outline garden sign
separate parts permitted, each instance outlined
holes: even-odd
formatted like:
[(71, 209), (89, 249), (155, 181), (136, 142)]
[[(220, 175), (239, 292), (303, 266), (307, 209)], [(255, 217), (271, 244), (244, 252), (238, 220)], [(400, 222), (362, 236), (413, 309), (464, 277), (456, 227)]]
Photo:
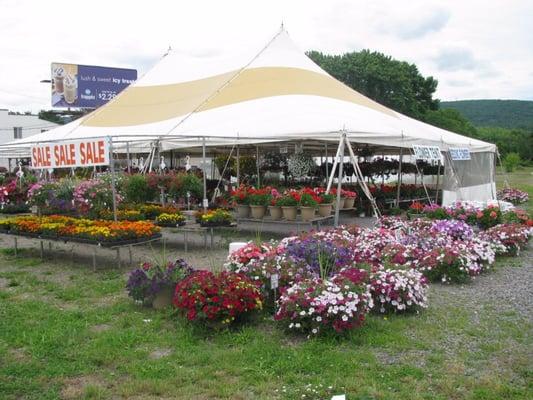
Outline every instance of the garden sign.
[(37, 145), (31, 147), (31, 169), (47, 169), (64, 168), (87, 167), (102, 165), (109, 165), (110, 161), (109, 146), (109, 139), (105, 138), (89, 139), (51, 143), (45, 143)]

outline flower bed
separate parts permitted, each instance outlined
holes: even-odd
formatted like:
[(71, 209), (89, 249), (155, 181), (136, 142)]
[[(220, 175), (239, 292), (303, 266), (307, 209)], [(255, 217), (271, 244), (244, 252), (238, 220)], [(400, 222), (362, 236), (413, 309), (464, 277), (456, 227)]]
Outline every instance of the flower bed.
[(186, 221), (186, 217), (179, 212), (176, 212), (171, 214), (167, 213), (162, 213), (156, 217), (156, 225), (163, 227), (172, 227), (181, 226), (185, 225)]
[(205, 212), (201, 212), (197, 215), (197, 219), (198, 219), (201, 226), (207, 227), (226, 226), (230, 226), (233, 221), (233, 217), (229, 211), (222, 209), (214, 209), (212, 210), (208, 210)]
[(497, 192), (497, 198), (500, 200), (507, 201), (515, 205), (525, 203), (529, 200), (529, 196), (527, 192), (522, 191), (518, 189), (511, 188), (507, 188)]
[(77, 241), (81, 240), (90, 243), (116, 244), (151, 239), (159, 235), (159, 228), (152, 223), (147, 221), (118, 221), (92, 220), (62, 216), (48, 216), (44, 217), (30, 216), (10, 218), (5, 220), (4, 225), (9, 225), (9, 232), (15, 234), (37, 236), (44, 235), (48, 237)]

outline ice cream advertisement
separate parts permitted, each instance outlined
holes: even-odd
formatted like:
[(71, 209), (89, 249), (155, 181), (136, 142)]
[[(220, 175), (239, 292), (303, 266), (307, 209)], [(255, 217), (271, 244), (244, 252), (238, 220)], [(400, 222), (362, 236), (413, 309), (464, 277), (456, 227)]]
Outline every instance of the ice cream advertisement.
[(110, 68), (106, 67), (81, 65), (60, 63), (51, 63), (52, 106), (60, 108), (76, 107), (83, 108), (96, 108), (106, 103), (118, 94), (137, 79), (137, 71), (133, 69)]

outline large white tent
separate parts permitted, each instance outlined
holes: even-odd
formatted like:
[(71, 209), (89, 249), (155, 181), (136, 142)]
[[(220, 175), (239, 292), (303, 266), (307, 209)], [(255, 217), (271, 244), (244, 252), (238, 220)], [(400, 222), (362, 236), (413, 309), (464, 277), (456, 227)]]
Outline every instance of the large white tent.
[(494, 166), (495, 145), (453, 133), (421, 122), (398, 113), (360, 94), (333, 78), (310, 60), (292, 41), (283, 27), (260, 51), (218, 54), (207, 57), (192, 57), (171, 51), (140, 79), (107, 104), (78, 120), (58, 128), (5, 145), (0, 151), (21, 156), (28, 153), (31, 144), (85, 138), (111, 137), (116, 151), (126, 142), (133, 147), (146, 149), (155, 142), (162, 151), (199, 146), (243, 145), (287, 141), (337, 142), (344, 133), (351, 143), (363, 143), (393, 148), (410, 148), (414, 145), (438, 146), (445, 156), (449, 148), (469, 148), (471, 155), (470, 161), (452, 161), (450, 157), (445, 157), (444, 202), (448, 203), (456, 199), (473, 200), (495, 199)]

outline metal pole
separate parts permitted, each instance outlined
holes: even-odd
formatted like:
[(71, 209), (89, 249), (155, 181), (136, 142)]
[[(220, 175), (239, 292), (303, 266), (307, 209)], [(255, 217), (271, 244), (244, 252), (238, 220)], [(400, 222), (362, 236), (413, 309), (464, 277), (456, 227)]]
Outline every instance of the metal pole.
[(261, 184), (260, 181), (260, 176), (259, 159), (259, 146), (256, 146), (256, 161), (257, 179), (257, 184), (258, 188), (259, 188)]
[(329, 176), (329, 168), (328, 151), (328, 144), (329, 143), (325, 142), (325, 151), (326, 169), (326, 180)]
[(240, 151), (238, 143), (237, 145), (236, 164), (237, 185), (238, 188), (240, 185)]
[(339, 142), (339, 146), (338, 146), (336, 154), (334, 160), (332, 168), (331, 174), (329, 177), (327, 186), (326, 191), (326, 193), (330, 193), (329, 192), (333, 183), (335, 171), (338, 164), (338, 159), (341, 149), (341, 142)]
[(131, 172), (130, 152), (129, 147), (129, 142), (126, 143), (126, 147), (127, 165), (127, 171), (129, 175)]
[(339, 161), (339, 171), (338, 175), (337, 194), (335, 213), (334, 222), (334, 226), (337, 227), (339, 222), (340, 208), (341, 195), (342, 185), (342, 180), (344, 155), (345, 139), (346, 135), (343, 131), (340, 142), (340, 148), (338, 153)]
[(108, 138), (109, 142), (109, 150), (111, 178), (111, 185), (113, 200), (113, 213), (114, 221), (117, 221), (117, 211), (116, 196), (115, 175), (115, 171), (113, 155), (113, 145), (112, 138), (110, 137)]
[(203, 137), (202, 140), (202, 163), (203, 169), (202, 167), (203, 173), (203, 206), (204, 212), (207, 208), (208, 204), (207, 196), (206, 177), (206, 148), (205, 137)]
[(400, 202), (400, 192), (402, 181), (402, 173), (403, 153), (403, 148), (400, 148), (399, 162), (398, 177), (398, 184), (396, 198), (396, 206), (398, 209)]
[(441, 162), (439, 159), (438, 163), (437, 176), (436, 187), (435, 204), (438, 204), (438, 200), (439, 194), (438, 195), (439, 187), (440, 170), (441, 168)]

